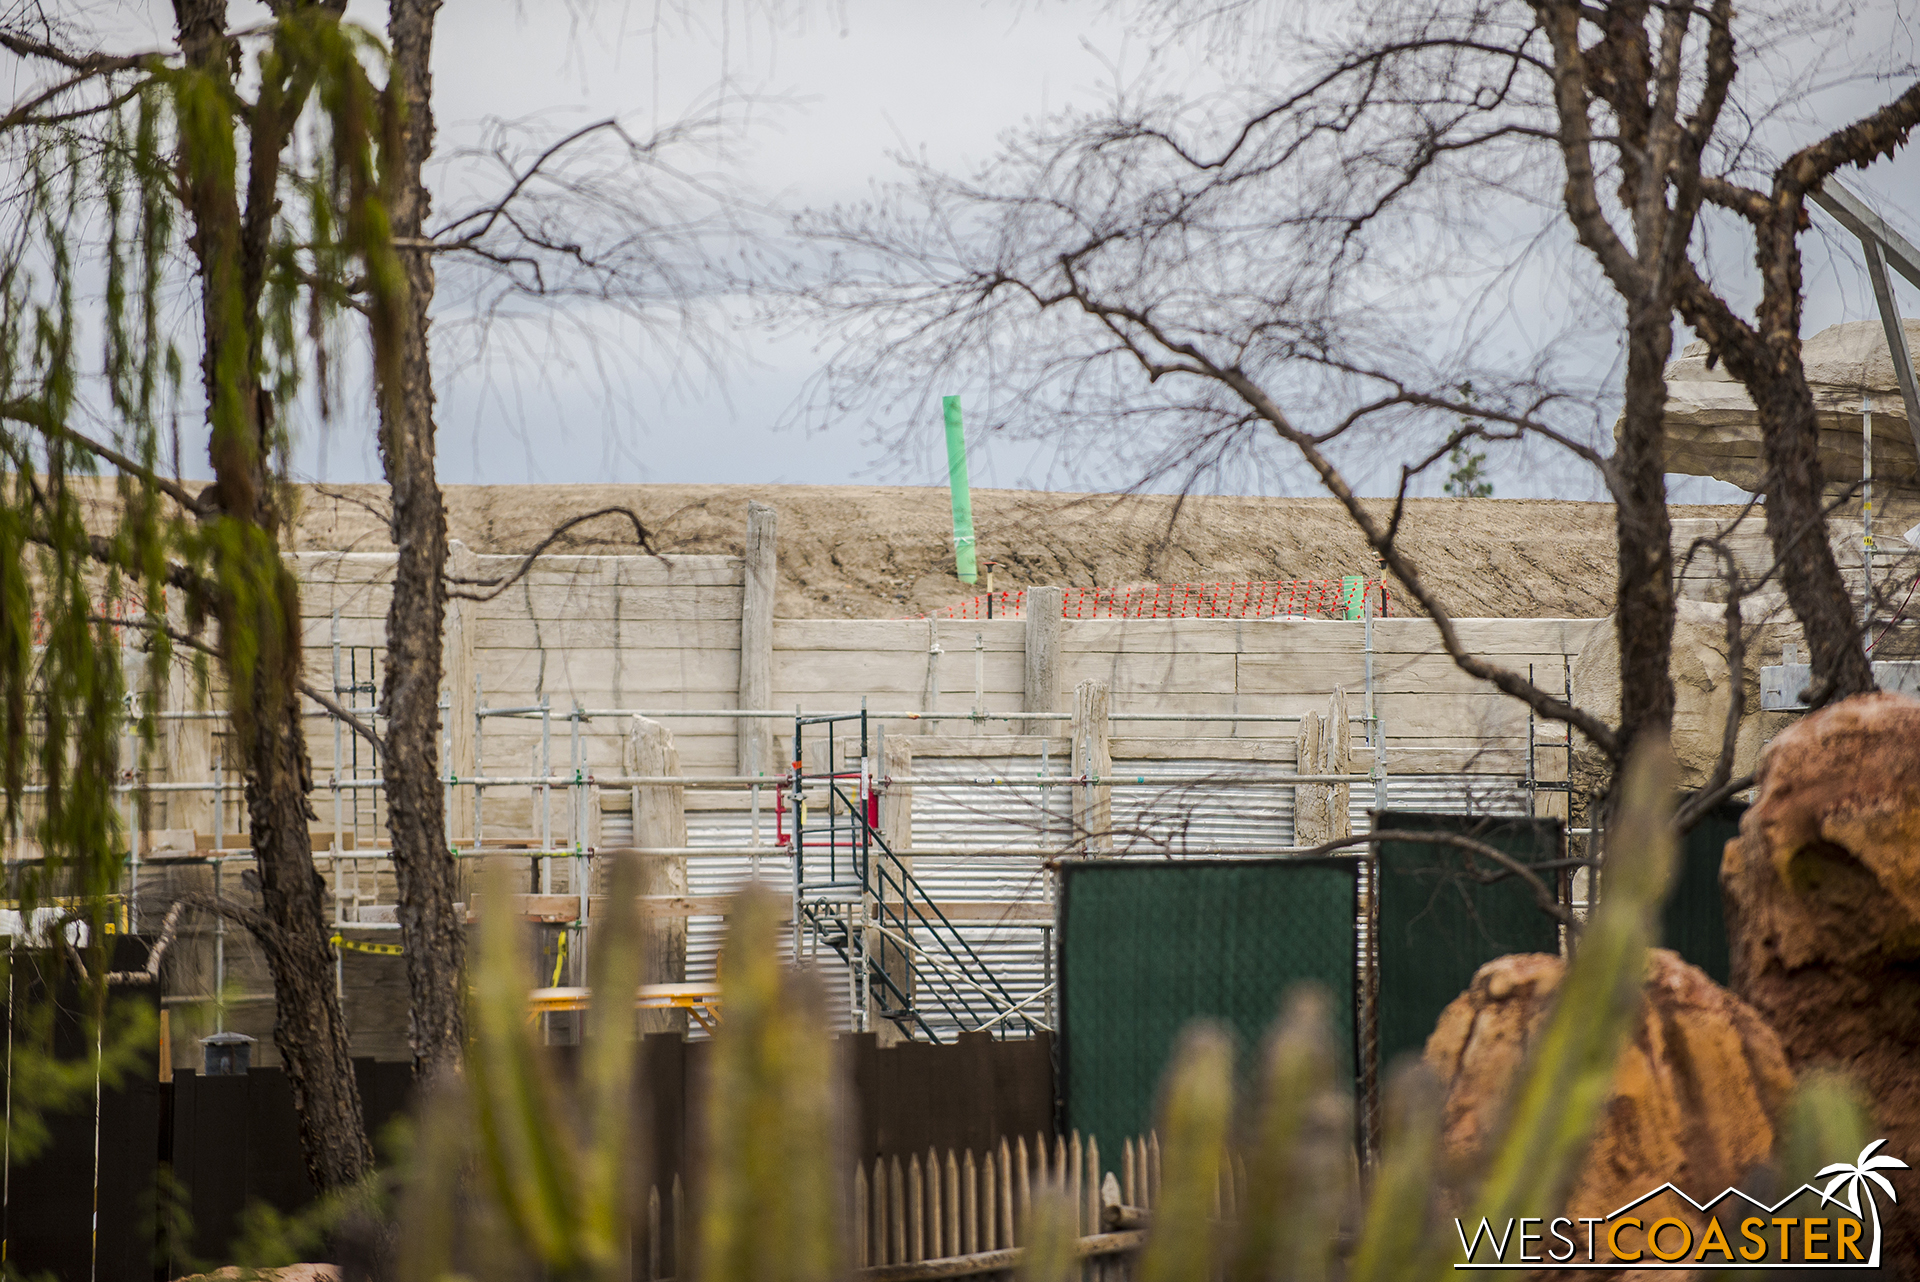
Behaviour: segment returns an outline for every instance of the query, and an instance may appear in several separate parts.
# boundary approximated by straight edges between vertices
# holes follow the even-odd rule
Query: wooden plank
[[[1235,653],[1252,650],[1305,651],[1363,649],[1363,626],[1352,622],[1311,620],[1301,621],[1258,619],[1067,620],[1063,622],[1061,645],[1062,652],[1131,653],[1158,652],[1205,653]]]
[[[1060,683],[1067,690],[1090,678],[1107,683],[1116,701],[1116,710],[1121,710],[1127,694],[1147,692],[1154,694],[1188,692],[1200,693],[1231,692],[1234,685],[1235,655],[1192,651],[1183,652],[1105,653],[1063,653],[1060,657]]]
[[[923,619],[776,619],[774,626],[774,647],[778,650],[819,651],[843,650],[916,651],[924,656],[929,646],[929,623]],[[939,644],[949,653],[971,649],[977,633],[988,652],[1022,652],[1024,648],[1024,622],[1018,619],[936,621]]]
[[[734,650],[697,648],[635,652],[591,647],[538,650],[477,650],[474,661],[491,706],[508,706],[494,691],[546,689],[551,692],[572,689],[610,692],[616,683],[629,699],[639,692],[677,693],[699,691],[713,694],[704,706],[729,706],[738,693],[738,656]],[[605,707],[612,704],[596,700],[587,705]]]
[[[336,611],[346,618],[385,619],[392,592],[390,585],[307,583],[301,584],[301,605],[303,617],[330,618]]]
[[[1525,737],[1528,711],[1522,703],[1504,695],[1491,693],[1444,696],[1409,694],[1380,696],[1376,703],[1389,740],[1435,736],[1458,737],[1478,734],[1488,739]]]
[[[383,612],[379,617],[343,616],[339,621],[339,637],[341,645],[371,647],[384,651],[386,644],[386,618]],[[331,666],[331,650],[334,634],[334,620],[329,616],[309,615],[303,616],[301,624],[301,641],[304,649],[323,653],[329,673]]]
[[[925,652],[800,652],[775,650],[773,658],[773,689],[790,702],[790,696],[856,690],[875,696],[885,691],[897,709],[918,709],[925,686],[928,658]],[[1024,659],[1018,652],[987,652],[981,665],[985,691],[1021,699],[1024,685]],[[939,675],[942,694],[971,696],[976,665],[971,651],[949,651],[940,658]],[[858,707],[858,696],[846,707]]]
[[[1592,636],[1594,628],[1608,626],[1605,620],[1584,619],[1456,619],[1454,628],[1462,644],[1473,654],[1500,655],[1578,654]],[[1375,620],[1375,653],[1444,653],[1435,624],[1427,618]]]
[[[742,590],[737,586],[688,585],[657,589],[620,590],[617,602],[610,588],[585,580],[561,584],[517,584],[499,596],[478,604],[478,619],[551,619],[581,615],[611,618],[617,606],[621,620],[717,620],[738,622]]]
[[[738,619],[702,618],[670,619],[640,619],[625,613],[625,602],[617,619],[611,609],[604,612],[575,612],[557,618],[535,619],[523,613],[510,617],[497,614],[476,621],[473,630],[476,648],[485,650],[572,646],[634,650],[662,648],[738,648],[740,633]]]
[[[585,586],[597,588],[670,588],[692,586],[740,586],[744,578],[743,561],[737,557],[718,555],[585,555],[545,553],[521,581],[537,586]],[[504,577],[519,569],[524,557],[483,553],[474,557],[474,578]]]
[[[391,584],[398,556],[393,552],[293,552],[286,559],[304,585],[338,584],[343,585]]]
[[[771,701],[774,617],[777,582],[777,513],[770,505],[749,501],[746,556],[743,566],[743,594],[736,647],[739,653],[737,707],[759,709]],[[743,774],[757,774],[772,767],[776,757],[771,728],[758,719],[742,719],[736,726],[737,766]]]
[[[1314,691],[1328,692],[1336,685],[1344,685],[1352,694],[1364,691],[1365,673],[1353,671],[1349,660],[1323,661],[1311,657],[1280,659],[1248,655],[1238,658],[1239,689],[1243,695],[1268,693],[1279,694]],[[1467,675],[1445,654],[1377,655],[1375,663],[1375,691],[1382,693],[1456,694],[1494,691],[1492,684]],[[1568,660],[1560,654],[1490,656],[1491,660],[1525,677],[1529,663],[1534,666],[1536,682],[1557,693],[1561,690]]]

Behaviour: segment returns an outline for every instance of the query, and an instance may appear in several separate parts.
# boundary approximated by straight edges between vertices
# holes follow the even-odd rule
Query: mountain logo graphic
[[[1878,1198],[1897,1203],[1897,1191],[1886,1173],[1911,1169],[1906,1162],[1881,1152],[1884,1138],[1867,1145],[1854,1161],[1829,1164],[1814,1175],[1825,1187],[1807,1182],[1769,1203],[1734,1186],[1703,1202],[1667,1181],[1602,1217],[1509,1218],[1499,1230],[1485,1216],[1474,1226],[1455,1218],[1462,1254],[1454,1264],[1456,1270],[1530,1268],[1547,1271],[1628,1265],[1644,1269],[1732,1270],[1764,1266],[1800,1269],[1877,1267],[1881,1263],[1882,1235]],[[1640,1208],[1665,1195],[1672,1213],[1650,1219]]]

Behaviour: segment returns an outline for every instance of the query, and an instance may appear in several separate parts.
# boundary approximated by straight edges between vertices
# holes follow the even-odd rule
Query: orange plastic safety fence
[[[1062,614],[1066,619],[1243,618],[1359,618],[1369,596],[1377,602],[1379,616],[1389,614],[1389,593],[1382,580],[1349,578],[1253,582],[1152,584],[1123,588],[1064,588]],[[955,620],[1024,617],[1026,602],[1025,589],[1009,589],[967,599],[933,613],[934,618]]]

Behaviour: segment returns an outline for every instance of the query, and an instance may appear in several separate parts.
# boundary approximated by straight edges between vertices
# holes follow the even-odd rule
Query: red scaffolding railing
[[[1371,597],[1381,617],[1389,614],[1389,593],[1383,580],[1353,576],[1334,579],[1137,585],[1123,588],[1063,588],[1062,614],[1065,619],[1250,618],[1313,618],[1356,619],[1363,616],[1366,602]],[[961,601],[932,613],[933,618],[959,620],[1025,617],[1026,589],[1005,589]]]

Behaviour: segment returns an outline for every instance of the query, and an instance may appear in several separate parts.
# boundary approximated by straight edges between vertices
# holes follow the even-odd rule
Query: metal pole
[[[482,677],[477,671],[474,678],[475,709],[474,718],[474,773],[476,780],[473,789],[473,829],[472,838],[473,848],[476,852],[483,847],[483,800],[485,787],[476,781],[486,775],[483,751],[485,716],[485,707]]]
[[[1374,667],[1375,663],[1374,619],[1371,592],[1365,595],[1364,621],[1365,631],[1365,654],[1367,681],[1366,706],[1366,725],[1374,757],[1372,774],[1374,783],[1373,809],[1377,813],[1384,812],[1390,805],[1386,744],[1379,714]]]
[[[539,859],[540,871],[537,890],[543,894],[551,893],[551,861],[547,854],[552,848],[550,796],[550,784],[544,782],[537,786],[537,793],[541,808],[541,854]],[[551,776],[550,697],[543,694],[540,705],[541,719],[541,774],[544,779]]]
[[[571,788],[573,840],[572,845],[574,856],[572,873],[579,902],[580,943],[584,946],[586,925],[589,909],[589,863],[585,839],[587,824],[588,790],[585,783],[585,764],[586,750],[582,734],[581,706],[576,701],[571,717],[571,761],[574,781]]]
[[[454,786],[456,779],[452,754],[451,700],[450,691],[443,690],[437,705],[441,714],[442,730],[443,772],[447,779],[443,791],[443,834],[450,849],[454,848],[451,813],[454,803]]]
[[[224,1032],[225,953],[224,948],[225,922],[224,914],[215,913],[215,1033]],[[224,853],[224,822],[223,753],[216,757],[214,764],[214,839],[216,853]],[[215,858],[213,875],[215,900],[220,900],[222,893],[222,858]]]
[[[344,922],[343,896],[344,890],[339,854],[344,849],[342,808],[344,799],[339,786],[343,754],[343,723],[337,718],[332,718],[333,742],[332,784],[333,838],[329,868],[334,877],[335,925]],[[340,692],[340,615],[337,609],[333,612],[331,630],[332,684],[336,699]]]
[[[1873,647],[1871,624],[1873,613],[1873,572],[1874,550],[1873,517],[1873,484],[1872,399],[1870,392],[1862,391],[1862,449],[1863,591],[1862,624],[1866,647],[1870,654]]]
[[[858,1005],[854,1014],[854,1031],[867,1032],[867,1011],[871,999],[867,932],[875,881],[872,870],[872,851],[868,821],[872,811],[869,800],[872,795],[871,761],[865,695],[861,702],[860,735],[860,770],[857,800],[860,811],[849,833],[855,844],[852,854],[858,862],[858,875],[861,886],[858,909],[860,932],[858,947],[848,950],[856,971]]]
[[[802,730],[798,706],[796,706],[790,766],[792,819],[791,827],[792,881],[791,889],[792,959],[796,967],[801,964],[802,930],[802,913],[801,890],[804,873],[804,837],[803,830],[804,808],[802,798],[803,781]]]

